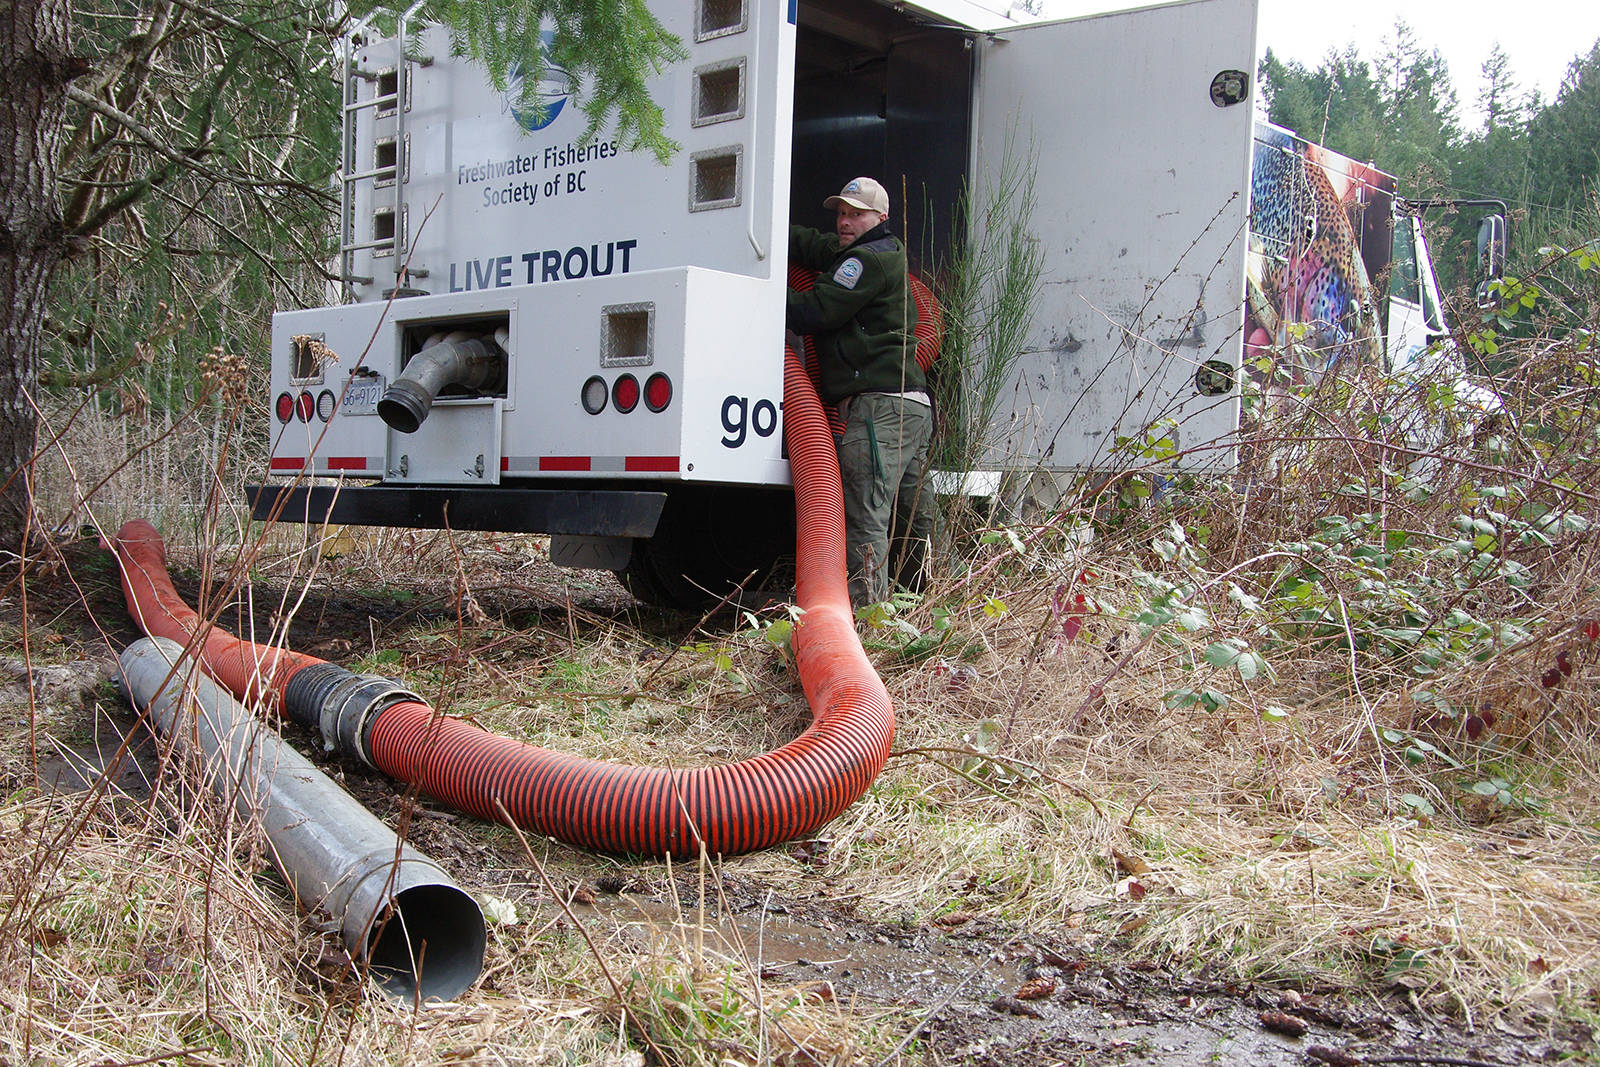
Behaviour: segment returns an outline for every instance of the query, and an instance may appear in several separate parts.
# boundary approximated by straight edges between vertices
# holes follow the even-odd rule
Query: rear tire
[[[735,606],[750,606],[768,599],[762,592],[780,559],[793,553],[795,541],[793,498],[791,490],[716,486],[681,486],[671,490],[653,538],[634,540],[630,561],[618,576],[638,600],[655,606],[688,611],[705,610],[738,589],[731,601]]]

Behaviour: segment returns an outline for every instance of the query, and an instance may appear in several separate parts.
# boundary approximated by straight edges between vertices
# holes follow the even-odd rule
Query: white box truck
[[[1173,418],[1189,454],[1224,463],[1239,425],[1245,347],[1270,343],[1291,317],[1270,318],[1274,255],[1288,265],[1318,233],[1315,175],[1328,171],[1284,132],[1265,129],[1289,208],[1270,248],[1251,235],[1252,174],[1264,179],[1253,103],[1256,0],[1182,0],[1019,27],[965,0],[649,0],[652,9],[690,54],[651,83],[680,151],[666,166],[603,135],[586,144],[565,73],[551,68],[538,90],[547,106],[531,115],[452,49],[442,28],[399,21],[395,37],[358,25],[345,42],[338,304],[273,317],[271,484],[251,489],[254,516],[265,520],[547,532],[558,563],[618,570],[642,599],[683,606],[719,593],[794,544],[782,430],[782,349],[788,223],[829,226],[820,201],[858,173],[879,176],[894,196],[892,227],[910,238],[913,268],[936,274],[964,192],[980,200],[1015,130],[1035,154],[1038,199],[1031,226],[1045,265],[1031,336],[998,424],[993,466],[1075,471],[1107,461],[1117,438]],[[1412,230],[1412,291],[1390,278],[1388,293],[1414,299],[1423,334],[1436,333],[1420,232]],[[1410,351],[1392,311],[1388,356]]]

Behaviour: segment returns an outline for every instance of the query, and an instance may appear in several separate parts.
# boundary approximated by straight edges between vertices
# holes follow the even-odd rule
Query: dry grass
[[[484,978],[472,994],[455,1004],[418,1011],[382,998],[353,971],[335,933],[322,933],[300,916],[263,860],[250,828],[215,826],[208,801],[180,811],[168,799],[185,791],[170,783],[147,808],[102,798],[13,795],[0,808],[0,869],[7,877],[0,926],[0,1062],[93,1064],[127,1062],[433,1064],[643,1063],[630,1049],[656,1044],[681,1064],[855,1062],[861,1025],[846,1023],[839,1008],[810,989],[762,984],[753,958],[699,930],[692,916],[668,925],[618,926],[594,955],[548,902],[514,925],[494,924]],[[618,978],[621,997],[604,995],[606,971]]]
[[[1600,1012],[1600,664],[1597,536],[1585,523],[1540,527],[1540,513],[1596,515],[1600,486],[1586,453],[1593,426],[1560,424],[1583,448],[1537,440],[1550,360],[1526,368],[1527,440],[1449,443],[1423,490],[1379,426],[1270,426],[1299,443],[1237,484],[1176,481],[1159,502],[1129,488],[1154,481],[1135,461],[1119,483],[1073,488],[1052,513],[964,532],[939,584],[864,630],[900,715],[895,755],[871,791],[825,830],[826,846],[733,858],[703,872],[707,901],[609,926],[559,908],[508,831],[464,820],[415,820],[470,890],[516,902],[523,921],[493,926],[485,980],[457,1004],[420,1013],[385,1002],[350,975],[336,944],[295,914],[248,829],[223,820],[173,774],[149,804],[39,795],[28,776],[25,722],[43,742],[81,727],[81,710],[9,696],[0,823],[0,1060],[13,1062],[474,1063],[631,1062],[653,1042],[679,1063],[867,1063],[893,1048],[912,1020],[763,981],[759,951],[723,930],[722,876],[796,899],[850,900],[860,920],[917,925],[958,910],[1079,948],[1165,958],[1187,968],[1359,991],[1400,984],[1426,1003],[1468,1016],[1593,1017]],[[762,628],[782,613],[689,631],[630,608],[609,576],[548,573],[539,538],[279,529],[260,539],[232,519],[167,523],[175,559],[280,628],[291,613],[312,626],[326,658],[400,677],[451,713],[554,749],[656,765],[739,759],[785,742],[808,716],[784,652]],[[72,496],[99,479],[90,453],[41,482],[52,513],[111,527],[163,492],[164,459],[85,502]],[[664,869],[537,845],[559,893],[617,869],[658,895],[674,888]],[[25,653],[33,663],[104,653],[34,616]],[[1493,545],[1450,554],[1463,519],[1493,522]],[[5,653],[23,659],[15,585],[5,587]],[[1220,644],[1260,656],[1249,671],[1205,659]],[[374,618],[352,626],[345,599],[358,595]]]

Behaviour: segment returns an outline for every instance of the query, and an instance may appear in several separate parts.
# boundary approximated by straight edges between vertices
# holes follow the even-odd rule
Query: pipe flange
[[[332,752],[340,749],[338,726],[340,711],[350,694],[376,676],[360,675],[339,667],[340,675],[332,684],[319,687],[315,724],[322,736],[324,751]]]
[[[401,702],[426,703],[422,697],[391,679],[374,675],[355,675],[331,694],[323,710],[323,731],[326,738],[336,743],[343,751],[354,755],[374,769],[378,769],[371,759],[368,751],[367,736],[371,723],[381,711]]]

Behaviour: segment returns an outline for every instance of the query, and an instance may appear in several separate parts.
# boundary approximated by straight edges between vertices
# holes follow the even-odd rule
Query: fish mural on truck
[[[1247,266],[1246,361],[1256,375],[1275,368],[1293,385],[1313,385],[1334,368],[1379,364],[1383,346],[1379,284],[1385,276],[1391,252],[1394,179],[1387,174],[1299,138],[1280,128],[1257,124],[1251,180],[1250,245]]]

